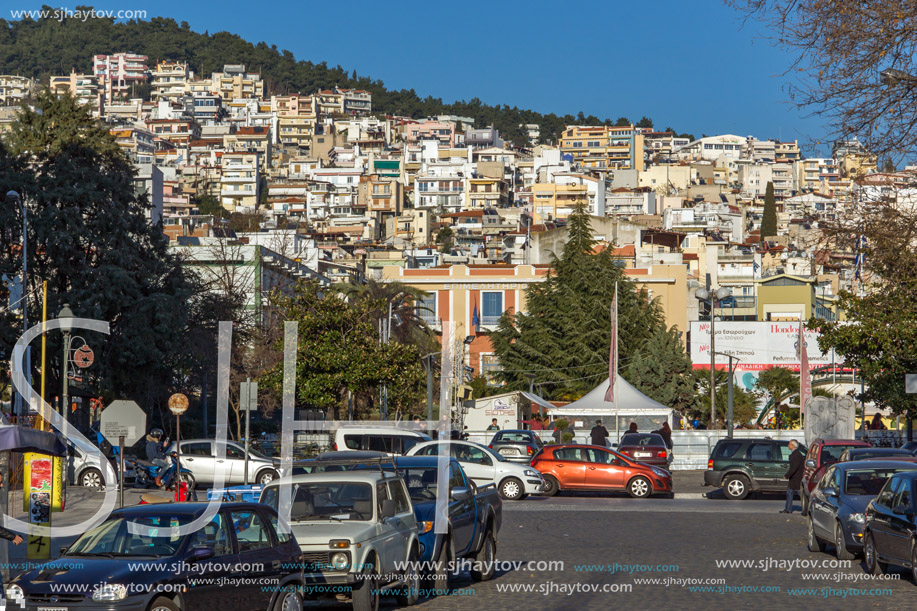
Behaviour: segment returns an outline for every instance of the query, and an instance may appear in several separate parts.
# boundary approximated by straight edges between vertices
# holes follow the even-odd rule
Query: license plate
[[[44,607],[42,606],[37,608],[37,611],[68,611],[68,607]]]
[[[515,450],[511,449],[500,449],[499,452],[502,455],[512,455],[516,453]]]
[[[652,453],[646,452],[636,452],[634,457],[641,458],[647,458],[652,456]]]

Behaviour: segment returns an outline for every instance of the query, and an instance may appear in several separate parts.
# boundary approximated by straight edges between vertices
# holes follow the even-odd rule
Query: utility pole
[[[734,369],[733,362],[737,362],[741,360],[731,354],[717,352],[718,355],[727,357],[729,361],[728,393],[727,414],[726,418],[727,422],[727,438],[733,438],[734,424]]]

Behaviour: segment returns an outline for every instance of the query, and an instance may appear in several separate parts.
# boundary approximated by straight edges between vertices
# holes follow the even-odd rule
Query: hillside
[[[364,89],[372,93],[374,112],[418,118],[440,114],[452,114],[473,117],[477,127],[493,124],[505,138],[524,145],[526,137],[518,127],[522,124],[538,124],[541,128],[542,139],[555,140],[566,124],[611,124],[611,120],[592,116],[544,114],[515,107],[485,104],[478,98],[447,103],[439,98],[421,98],[413,89],[389,90],[382,82],[336,66],[296,59],[291,52],[261,42],[253,44],[234,34],[222,31],[214,34],[193,32],[187,23],[165,18],[154,18],[148,21],[115,22],[107,19],[73,20],[8,21],[0,18],[0,73],[25,75],[45,81],[51,74],[68,74],[71,69],[86,73],[91,72],[91,55],[130,52],[147,55],[151,66],[161,59],[186,61],[197,74],[207,75],[222,68],[223,64],[245,64],[249,70],[261,72],[266,85],[266,94],[299,92],[308,93],[320,88],[339,87]]]

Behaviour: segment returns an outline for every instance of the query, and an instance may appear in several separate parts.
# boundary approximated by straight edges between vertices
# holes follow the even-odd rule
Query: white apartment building
[[[221,205],[231,212],[241,209],[254,210],[257,206],[260,194],[259,189],[260,177],[258,153],[242,152],[225,152],[221,158],[222,172],[220,180],[221,184],[220,195]]]
[[[157,64],[151,74],[152,86],[152,97],[153,101],[162,100],[179,101],[187,92],[188,81],[193,78],[193,72],[189,72],[188,63],[163,61]]]

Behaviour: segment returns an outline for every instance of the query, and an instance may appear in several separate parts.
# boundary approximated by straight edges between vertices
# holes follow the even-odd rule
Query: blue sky
[[[93,3],[97,9],[145,9],[152,15],[188,21],[193,31],[231,31],[252,42],[264,41],[290,51],[299,59],[328,62],[384,81],[388,87],[406,87],[447,100],[478,97],[488,103],[508,104],[549,112],[632,118],[651,117],[659,128],[669,125],[694,135],[725,133],[808,142],[822,139],[826,130],[818,118],[811,118],[788,103],[782,74],[792,59],[786,52],[772,46],[755,23],[743,26],[736,14],[719,0],[624,2],[617,0],[584,3],[505,0],[452,2],[374,1],[284,3],[230,0],[220,3],[131,0]],[[41,3],[21,2],[15,9],[39,8]]]

